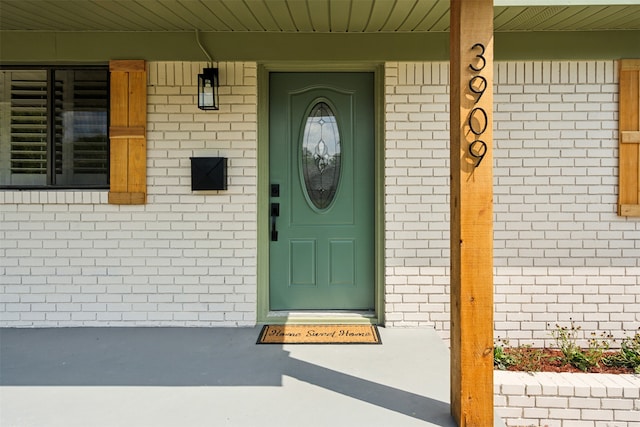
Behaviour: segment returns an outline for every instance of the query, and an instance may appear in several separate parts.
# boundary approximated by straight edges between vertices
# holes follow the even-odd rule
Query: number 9
[[[487,147],[486,143],[481,140],[475,140],[469,144],[469,153],[473,158],[478,159],[477,163],[474,165],[476,169],[480,164],[487,152]]]

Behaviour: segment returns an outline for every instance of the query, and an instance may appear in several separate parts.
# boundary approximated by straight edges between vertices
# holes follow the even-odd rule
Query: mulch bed
[[[560,362],[562,354],[558,349],[549,349],[521,348],[517,350],[525,357],[521,358],[525,360],[521,363],[513,365],[508,368],[509,371],[529,371],[552,372],[569,372],[581,373],[585,372],[568,364],[563,364]],[[600,363],[600,367],[593,367],[586,372],[590,373],[629,374],[634,374],[633,368],[617,367],[608,367]],[[545,356],[534,362],[532,360],[534,352],[541,351]],[[513,349],[504,349],[508,353],[514,353]],[[532,363],[537,367],[532,370]],[[527,351],[531,356],[531,358],[527,357]],[[616,352],[604,353],[607,354],[613,354]]]

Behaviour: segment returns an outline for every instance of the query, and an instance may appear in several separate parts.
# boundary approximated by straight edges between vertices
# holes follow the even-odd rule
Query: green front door
[[[270,73],[270,152],[270,287],[269,300],[270,310],[374,310],[374,121],[373,73],[276,73]]]

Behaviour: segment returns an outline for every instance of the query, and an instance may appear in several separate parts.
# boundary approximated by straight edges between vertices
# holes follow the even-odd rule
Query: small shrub
[[[603,360],[603,365],[614,367],[625,367],[633,369],[635,373],[640,374],[640,333],[636,333],[634,337],[626,337],[622,342],[620,351],[607,356]]]
[[[494,367],[499,370],[508,370],[514,366],[519,370],[530,372],[538,372],[544,364],[545,360],[549,358],[542,349],[534,348],[528,345],[521,345],[515,348],[509,347],[508,340],[498,340],[498,343],[494,345]]]
[[[494,368],[501,370],[507,370],[511,365],[512,367],[515,363],[513,356],[504,348],[509,345],[507,340],[502,341],[498,340],[499,344],[494,344]]]
[[[520,345],[513,351],[514,365],[518,366],[523,370],[527,372],[539,372],[549,356],[544,353],[543,349],[535,348],[528,345]]]
[[[562,354],[559,359],[560,364],[567,364],[585,372],[589,371],[591,368],[598,367],[604,356],[605,352],[609,347],[608,341],[603,340],[599,340],[595,338],[590,339],[588,348],[584,350],[577,344],[578,332],[580,329],[572,320],[570,328],[557,325],[555,330],[550,332]]]

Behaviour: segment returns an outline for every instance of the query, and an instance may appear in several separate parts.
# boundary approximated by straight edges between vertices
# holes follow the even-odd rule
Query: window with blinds
[[[108,104],[109,97],[108,70],[104,69],[54,68],[31,70],[22,69],[0,70],[0,187],[58,187],[67,188],[90,187],[107,187],[109,172]]]
[[[46,185],[47,163],[47,71],[5,71],[0,74],[0,117],[2,121],[1,132],[0,152],[1,170],[0,179],[2,184],[34,185]]]

